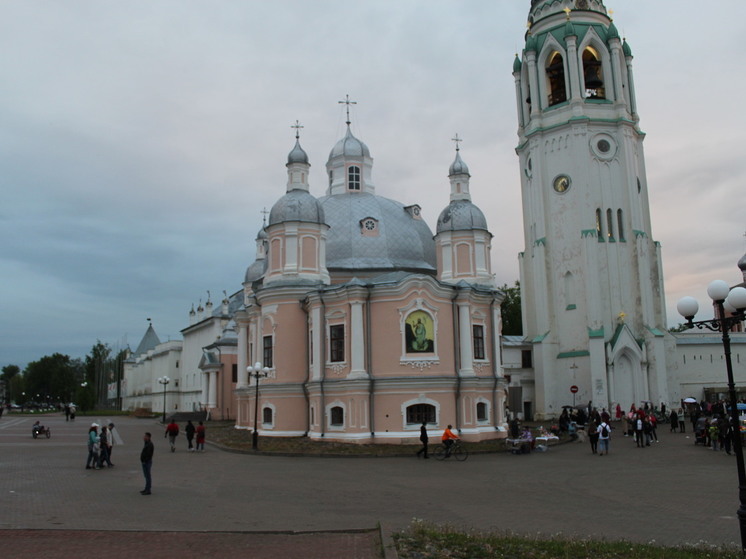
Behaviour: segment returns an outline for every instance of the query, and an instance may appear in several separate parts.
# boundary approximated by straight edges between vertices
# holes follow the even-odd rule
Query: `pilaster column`
[[[201,383],[202,389],[201,404],[207,408],[208,406],[209,391],[208,378],[208,372],[201,372]]]
[[[471,330],[470,309],[469,301],[458,301],[460,344],[461,368],[459,372],[460,376],[475,376],[473,364],[472,329]]]
[[[246,388],[248,385],[248,375],[247,371],[248,361],[248,330],[247,323],[243,321],[238,321],[237,324],[238,328],[237,337],[237,380],[236,389]]]
[[[217,379],[218,371],[211,371],[207,373],[208,375],[209,386],[208,393],[208,407],[213,408],[217,407],[216,397]]]
[[[365,349],[363,318],[363,307],[362,302],[357,301],[350,304],[350,328],[351,332],[350,339],[351,366],[350,377],[363,377],[367,376],[364,365]]]

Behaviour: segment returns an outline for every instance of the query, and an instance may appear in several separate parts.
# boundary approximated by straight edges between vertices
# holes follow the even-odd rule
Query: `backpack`
[[[604,439],[605,438],[609,436],[609,433],[606,422],[602,424],[601,435]]]

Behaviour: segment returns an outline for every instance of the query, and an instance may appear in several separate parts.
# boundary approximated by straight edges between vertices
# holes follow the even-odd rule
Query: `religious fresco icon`
[[[434,353],[434,327],[432,317],[427,313],[423,311],[415,311],[410,313],[405,322],[406,353]]]

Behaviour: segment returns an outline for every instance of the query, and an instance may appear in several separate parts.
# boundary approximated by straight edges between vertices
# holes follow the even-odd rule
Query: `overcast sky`
[[[353,132],[370,147],[377,194],[420,206],[432,229],[449,196],[448,168],[454,157],[453,134],[462,136],[461,153],[470,170],[472,200],[485,211],[493,235],[493,268],[499,285],[518,280],[517,255],[523,248],[513,71],[514,55],[522,46],[530,0],[267,1],[4,1],[0,7],[0,236],[0,365],[25,363],[56,352],[82,358],[99,339],[115,348],[138,345],[150,317],[161,340],[179,339],[192,304],[239,290],[247,266],[253,261],[262,208],[269,208],[285,192],[287,155],[294,143],[292,123],[302,122],[301,142],[312,163],[311,193],[323,196],[326,183],[324,168],[331,147],[344,134],[343,96],[353,98]],[[741,0],[606,0],[616,24],[631,46],[652,209],[653,238],[662,244],[669,325],[680,323],[674,304],[686,293],[707,302],[705,287],[710,280],[742,281],[736,263],[746,251],[744,201],[746,157],[741,143],[746,122],[741,102],[746,86],[742,49],[746,4]]]

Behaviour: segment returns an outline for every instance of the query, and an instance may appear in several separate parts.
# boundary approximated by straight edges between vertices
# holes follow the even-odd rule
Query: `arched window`
[[[333,406],[330,411],[330,424],[333,426],[344,426],[344,409],[340,406]]]
[[[603,227],[602,217],[602,213],[600,209],[596,209],[596,223],[597,237],[599,242],[604,242]]]
[[[547,60],[546,73],[548,89],[548,107],[567,101],[566,83],[563,57],[560,53],[555,51],[551,54]]]
[[[618,237],[620,241],[625,241],[624,229],[623,218],[623,213],[621,209],[617,209],[617,222],[618,226],[617,229]]]
[[[488,411],[487,404],[483,402],[478,402],[476,407],[477,417],[477,421],[488,421]]]
[[[406,410],[406,420],[407,424],[420,424],[423,422],[432,423],[436,423],[436,411],[435,406],[428,404],[415,404],[407,407]]]
[[[348,190],[361,190],[360,167],[356,166],[349,166],[348,169]]]
[[[602,70],[602,66],[599,54],[594,48],[589,46],[584,50],[582,58],[583,62],[583,72],[586,95],[587,98],[606,99]]]
[[[614,223],[612,210],[609,208],[607,211],[607,234],[610,241],[614,241],[614,234],[613,229]]]
[[[268,425],[274,424],[273,423],[273,412],[272,408],[268,407],[264,407],[262,411],[262,420],[263,424]]]

